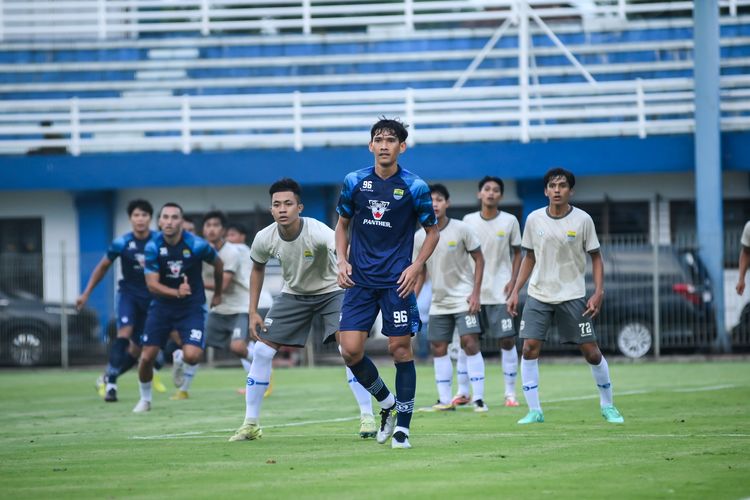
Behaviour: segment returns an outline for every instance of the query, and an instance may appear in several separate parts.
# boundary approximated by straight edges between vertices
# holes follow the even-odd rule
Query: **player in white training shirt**
[[[434,209],[440,232],[440,239],[432,255],[426,262],[426,269],[432,281],[432,300],[430,310],[428,334],[432,350],[436,383],[439,399],[432,409],[439,411],[456,409],[451,402],[453,366],[448,353],[448,345],[453,338],[454,329],[458,330],[461,347],[466,356],[468,376],[470,380],[475,411],[486,412],[488,408],[483,399],[485,369],[479,339],[481,328],[479,317],[480,301],[484,261],[479,239],[470,227],[462,221],[448,218],[446,212],[449,205],[449,191],[441,184],[432,184],[430,188]],[[419,230],[415,236],[414,256],[421,250],[426,234],[424,230]]]
[[[736,286],[736,291],[739,295],[743,295],[745,288],[745,278],[747,271],[750,266],[750,221],[748,221],[744,227],[741,238],[741,248],[739,258],[739,273],[738,282]]]
[[[528,215],[521,244],[526,251],[515,286],[507,303],[508,313],[517,315],[518,293],[530,277],[527,300],[524,306],[519,336],[524,339],[521,372],[524,395],[529,408],[528,414],[517,423],[521,424],[542,423],[544,419],[539,400],[539,383],[538,358],[551,323],[555,322],[562,342],[577,344],[590,367],[599,391],[601,415],[610,423],[621,423],[625,420],[614,405],[608,365],[597,344],[592,320],[600,311],[604,293],[604,270],[594,223],[587,213],[569,204],[576,178],[566,169],[556,168],[548,171],[544,178],[544,192],[549,200],[549,206],[535,211]],[[587,252],[591,257],[595,290],[592,296],[586,301],[585,272]]]
[[[504,183],[499,177],[486,176],[479,181],[477,195],[481,205],[480,211],[467,214],[463,219],[479,237],[485,262],[481,294],[481,312],[483,335],[498,340],[501,351],[501,362],[505,385],[505,406],[513,407],[518,406],[515,389],[518,366],[518,356],[515,339],[517,334],[511,317],[505,308],[506,301],[514,286],[517,278],[521,260],[521,234],[518,220],[511,214],[498,209],[504,194]],[[468,395],[469,384],[465,358],[459,350],[458,373],[459,390],[452,402],[455,406],[469,402]]]

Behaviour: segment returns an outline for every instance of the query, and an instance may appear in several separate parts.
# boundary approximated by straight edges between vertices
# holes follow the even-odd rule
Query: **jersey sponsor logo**
[[[136,245],[134,241],[130,241],[128,245],[128,249],[132,249],[131,250],[136,248]]]
[[[399,200],[403,198],[404,194],[404,190],[399,188],[395,188],[393,191],[393,196],[395,200]]]
[[[138,264],[136,268],[145,268],[145,255],[142,253],[135,253],[134,258]]]
[[[386,212],[390,210],[388,207],[390,202],[375,200],[369,200],[369,207],[375,220],[364,218],[363,220],[363,224],[370,225],[375,225],[383,227],[391,228],[392,227],[390,222],[382,220]]]
[[[571,242],[575,240],[576,238],[576,231],[569,230],[566,234],[567,238],[568,241]]]
[[[159,255],[164,256],[168,255],[168,249],[165,247],[160,247],[159,251]]]
[[[200,341],[202,337],[203,333],[201,330],[195,329],[191,329],[190,336],[190,340]]]
[[[183,249],[182,253],[183,255],[183,257],[188,258],[191,256],[191,253],[189,249]]]
[[[181,273],[183,264],[182,260],[168,260],[167,264],[169,271],[167,277],[174,278],[180,278]]]
[[[303,256],[304,260],[309,262],[314,260],[314,255],[312,251],[308,249],[305,249],[303,253]]]

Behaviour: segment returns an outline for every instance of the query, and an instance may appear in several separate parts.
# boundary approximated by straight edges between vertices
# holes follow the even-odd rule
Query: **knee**
[[[398,343],[400,344],[391,344],[389,347],[389,351],[395,363],[410,361],[412,359],[412,355],[411,351],[410,344],[405,345]]]
[[[602,354],[598,347],[594,347],[593,349],[586,349],[583,353],[586,360],[589,364],[594,365],[599,365],[602,360]]]
[[[245,344],[242,342],[237,341],[230,344],[230,348],[231,352],[240,357],[245,357],[247,352],[247,348]]]
[[[448,348],[448,344],[446,343],[431,342],[430,346],[431,346],[432,355],[435,357],[442,357],[446,355]]]
[[[184,352],[183,357],[184,362],[191,365],[194,365],[200,362],[201,354],[200,350],[196,352],[192,351]]]
[[[149,365],[153,364],[158,353],[158,349],[144,348],[141,352],[140,356],[140,360],[141,364]]]
[[[343,358],[347,366],[351,366],[356,364],[360,362],[363,358],[363,351],[358,351],[350,350],[340,346],[340,351]]]
[[[480,345],[479,341],[477,337],[473,335],[467,335],[461,338],[462,347],[464,351],[467,355],[473,356],[480,352]]]
[[[540,345],[525,342],[522,350],[523,358],[527,360],[531,360],[539,358],[540,349]]]
[[[502,338],[500,341],[500,345],[501,349],[506,350],[510,350],[515,348],[515,338],[513,337],[505,337],[507,338]]]

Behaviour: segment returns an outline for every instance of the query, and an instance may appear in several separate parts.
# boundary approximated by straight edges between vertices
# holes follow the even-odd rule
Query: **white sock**
[[[462,395],[468,397],[470,394],[470,386],[467,365],[467,357],[463,349],[459,349],[457,364],[457,382],[458,386],[457,395]]]
[[[246,401],[246,408],[245,423],[258,423],[258,420],[264,394],[269,385],[272,371],[272,361],[277,351],[263,342],[259,342],[255,345],[253,360],[247,378],[247,385],[245,397]]]
[[[502,367],[505,384],[505,397],[515,397],[515,389],[518,367],[518,354],[515,347],[508,350],[501,349],[502,361]]]
[[[593,376],[599,390],[600,396],[600,405],[603,407],[613,405],[613,396],[607,360],[603,356],[599,365],[590,365]]]
[[[350,368],[345,366],[346,375],[348,384],[356,400],[360,410],[360,414],[373,415],[372,404],[372,396],[357,380],[351,371]]]
[[[183,351],[180,349],[178,349],[173,352],[173,363],[179,363],[183,362]]]
[[[434,357],[433,361],[435,374],[435,378],[440,404],[449,404],[451,400],[453,366],[449,355],[444,355],[446,356]]]
[[[139,386],[140,398],[143,401],[152,402],[152,382],[150,381],[148,382],[139,382]]]
[[[240,358],[241,363],[246,373],[249,373],[252,359]]]
[[[117,384],[107,382],[106,385],[105,390],[108,391],[111,389],[113,389],[117,390]]]
[[[472,391],[472,402],[484,398],[485,365],[481,351],[473,355],[467,355],[467,369]]]
[[[521,361],[521,373],[523,390],[525,399],[530,410],[536,410],[541,411],[538,386],[539,382],[538,359],[529,360],[522,358]]]
[[[379,401],[379,404],[382,409],[388,409],[394,406],[396,402],[395,396],[393,393],[389,393],[389,395],[383,401]]]
[[[188,392],[193,381],[195,375],[198,369],[199,363],[192,365],[186,362],[184,364],[184,381],[179,390]]]
[[[400,426],[396,426],[394,429],[394,434],[398,432],[403,432],[406,436],[408,439],[409,435],[409,428]]]
[[[247,360],[252,361],[253,357],[253,353],[256,342],[254,341],[249,341],[247,345],[247,348],[248,354],[246,358]]]

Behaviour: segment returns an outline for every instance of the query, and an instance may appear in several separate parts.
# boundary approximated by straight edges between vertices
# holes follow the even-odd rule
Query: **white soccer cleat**
[[[404,432],[399,431],[394,434],[391,443],[392,449],[410,449],[411,447],[408,437]]]
[[[382,409],[380,413],[381,421],[380,427],[377,433],[376,439],[379,444],[383,444],[390,438],[394,431],[396,422],[397,413],[395,409],[396,405],[394,404],[390,409]]]
[[[149,412],[151,409],[151,401],[139,400],[135,407],[133,408],[132,412],[135,413],[142,413]]]
[[[474,412],[480,413],[484,413],[489,411],[489,409],[482,399],[478,399],[473,402],[474,408]]]

